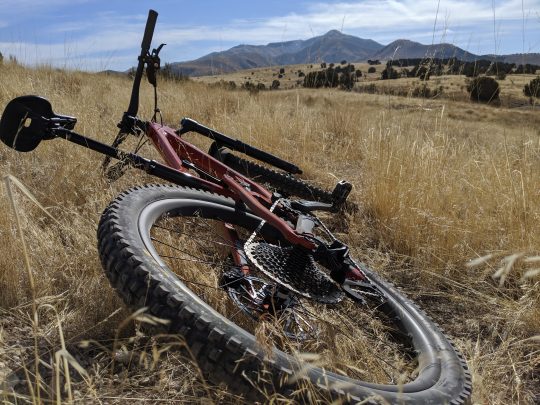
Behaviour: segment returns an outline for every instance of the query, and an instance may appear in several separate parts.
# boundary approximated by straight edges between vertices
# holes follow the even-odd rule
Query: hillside
[[[174,126],[185,115],[300,165],[307,181],[329,189],[341,178],[349,180],[354,186],[350,199],[360,207],[357,212],[348,212],[327,221],[351,247],[351,254],[399,287],[448,333],[467,361],[473,377],[473,404],[538,404],[539,393],[540,284],[538,270],[540,259],[540,175],[539,112],[532,110],[480,105],[461,99],[423,99],[322,89],[296,89],[253,93],[190,81],[160,81],[159,100],[164,122]],[[52,217],[10,180],[16,216],[4,181],[0,191],[0,291],[0,398],[7,403],[195,403],[252,404],[221,386],[209,383],[194,363],[179,335],[152,336],[152,328],[161,321],[141,313],[133,314],[118,297],[104,273],[97,252],[96,232],[102,211],[125,189],[159,181],[134,169],[112,184],[102,176],[100,155],[60,139],[48,140],[31,153],[17,153],[0,143],[0,171],[19,180]],[[127,107],[131,84],[127,77],[62,71],[58,69],[29,69],[9,63],[0,66],[0,112],[9,100],[22,94],[39,94],[50,100],[55,112],[78,117],[75,130],[110,145],[117,132],[116,124]],[[376,354],[386,349],[377,339],[393,333],[351,318],[351,325],[367,329],[365,339],[349,340],[346,328],[334,331],[332,345],[314,345],[314,351],[326,355],[348,346],[361,352],[365,361],[340,363],[340,369],[367,379],[387,379],[402,359],[383,362]],[[206,288],[201,298],[213,303],[219,298],[217,270],[197,266],[191,260],[181,266],[193,274],[193,283]],[[308,388],[286,397],[269,392],[261,404],[330,403]],[[140,118],[150,118],[154,111],[152,86],[142,84]],[[263,345],[274,331],[263,319],[257,335]],[[155,160],[161,159],[147,142],[139,153]],[[131,137],[122,148],[133,151],[141,138]],[[321,311],[313,315],[331,326],[336,322]],[[224,364],[223,372],[235,372],[237,364]],[[208,239],[193,241],[203,249],[208,248]],[[309,361],[320,361],[317,355],[301,353]],[[126,292],[141,286],[125,284]],[[210,142],[196,141],[205,150]],[[128,257],[129,263],[137,263],[138,257]],[[33,391],[37,380],[41,385],[39,392]]]
[[[302,40],[272,43],[260,46],[246,45],[239,45],[222,52],[214,52],[193,61],[172,63],[173,69],[191,76],[198,76],[227,73],[243,69],[268,66],[297,64],[302,63],[316,63],[325,61],[358,60],[367,59],[375,52],[384,46],[372,40],[359,38],[354,36],[343,34],[334,29],[323,35],[306,40]]]
[[[420,43],[404,39],[399,39],[389,44],[375,53],[371,58],[383,60],[415,58],[428,58],[430,57],[443,59],[448,58],[456,58],[462,61],[473,61],[481,59],[492,60],[496,60],[508,63],[523,64],[536,64],[540,65],[540,53],[515,54],[501,55],[475,55],[456,46],[451,44],[445,43],[430,45],[424,45]]]

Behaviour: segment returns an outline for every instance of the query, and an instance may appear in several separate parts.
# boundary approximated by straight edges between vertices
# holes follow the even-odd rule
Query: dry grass
[[[480,403],[533,403],[539,400],[540,348],[532,337],[540,334],[540,280],[530,270],[540,266],[533,258],[540,254],[540,138],[538,111],[486,107],[459,100],[426,100],[325,90],[293,90],[259,93],[231,92],[188,81],[184,84],[164,83],[161,87],[160,105],[166,122],[174,125],[184,114],[293,161],[305,169],[306,177],[327,188],[343,177],[356,184],[352,198],[363,208],[342,224],[343,234],[354,247],[357,255],[407,291],[445,328],[465,355],[473,374],[474,401]],[[68,350],[89,375],[83,378],[73,370],[72,393],[76,401],[122,403],[126,400],[198,403],[240,401],[222,389],[207,386],[179,351],[162,350],[168,346],[140,334],[138,326],[129,325],[117,331],[128,315],[105,278],[97,257],[95,234],[99,215],[113,197],[131,185],[154,180],[133,170],[111,186],[99,175],[100,156],[59,140],[45,143],[32,153],[20,154],[0,145],[0,165],[2,172],[19,178],[57,221],[53,221],[23,194],[14,192],[34,279],[38,320],[33,325],[32,292],[25,269],[23,250],[5,187],[0,194],[0,235],[3,247],[0,262],[0,378],[10,370],[25,370],[32,378],[35,337],[44,380],[43,399],[56,400],[55,370],[65,370],[53,355],[62,348],[62,334]],[[56,111],[78,117],[77,131],[110,143],[129,96],[130,81],[120,78],[42,68],[30,70],[10,64],[0,66],[0,107],[21,94],[38,94],[50,99]],[[141,117],[151,116],[151,89],[143,85]],[[489,254],[493,255],[467,267],[468,261]],[[6,389],[0,395],[3,401],[14,400]],[[25,385],[19,395],[28,395],[33,387]],[[117,335],[126,338],[114,346],[112,342]],[[505,276],[503,284],[492,275]],[[171,337],[169,346],[180,344]],[[149,148],[144,153],[157,157]],[[80,348],[79,341],[91,342]]]

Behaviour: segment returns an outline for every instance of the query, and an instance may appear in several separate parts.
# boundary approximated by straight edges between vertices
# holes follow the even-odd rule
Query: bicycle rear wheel
[[[225,382],[231,389],[256,396],[255,384],[261,391],[288,390],[308,381],[317,389],[351,403],[371,397],[375,401],[418,404],[464,403],[471,394],[470,377],[464,361],[438,327],[409,300],[367,268],[363,268],[378,296],[373,298],[373,305],[366,307],[349,298],[330,304],[320,303],[283,290],[264,274],[255,271],[237,277],[239,269],[230,258],[230,241],[222,236],[224,224],[231,227],[241,241],[245,241],[260,224],[260,219],[230,199],[199,190],[159,185],[151,185],[132,189],[120,195],[103,213],[98,232],[100,257],[107,276],[127,304],[135,308],[146,306],[152,315],[171,320],[168,331],[184,337],[202,371],[215,383]],[[275,229],[265,225],[257,235],[259,241],[286,248],[286,244]],[[267,290],[273,288],[285,297],[282,301],[275,295],[265,305],[264,298]],[[306,364],[305,352],[316,353]]]

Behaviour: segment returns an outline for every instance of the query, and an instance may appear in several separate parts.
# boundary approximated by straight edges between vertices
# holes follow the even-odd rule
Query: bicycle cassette
[[[313,299],[320,302],[331,304],[341,301],[344,295],[338,284],[331,279],[319,266],[315,261],[312,255],[307,252],[303,249],[298,247],[281,247],[267,243],[261,242],[245,243],[244,250],[250,262],[259,270],[270,278],[286,288],[302,296]]]

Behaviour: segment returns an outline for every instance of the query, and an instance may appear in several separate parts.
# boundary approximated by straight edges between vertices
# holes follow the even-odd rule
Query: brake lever
[[[159,53],[166,44],[162,43],[157,49],[155,47],[150,54],[149,52],[145,58],[145,62],[147,65],[146,70],[148,82],[155,87],[157,86],[156,73],[160,68],[160,62]]]

